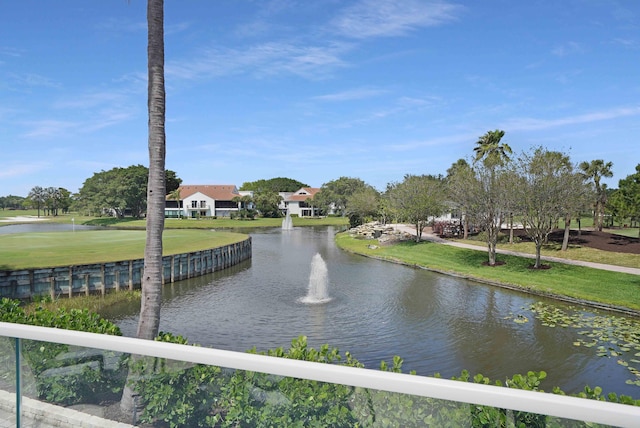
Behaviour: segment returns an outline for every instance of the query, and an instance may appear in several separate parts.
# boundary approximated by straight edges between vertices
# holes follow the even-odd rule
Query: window
[[[197,208],[197,202],[196,200],[192,200],[191,203],[191,208]]]

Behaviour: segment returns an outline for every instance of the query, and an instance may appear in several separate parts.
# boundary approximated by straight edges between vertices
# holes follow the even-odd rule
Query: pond
[[[546,391],[557,385],[567,393],[579,392],[586,385],[603,387],[604,391],[640,397],[640,387],[625,382],[635,378],[614,354],[599,356],[598,347],[576,346],[585,337],[577,327],[548,327],[528,309],[541,300],[552,308],[591,318],[603,315],[585,308],[573,309],[562,303],[453,277],[349,254],[337,248],[334,243],[335,228],[329,227],[252,231],[253,259],[222,272],[166,286],[163,295],[160,330],[184,336],[191,342],[226,350],[245,351],[255,346],[259,351],[281,346],[286,348],[298,335],[306,335],[312,347],[327,343],[351,354],[370,368],[378,368],[381,360],[391,362],[394,354],[404,358],[403,370],[414,370],[421,375],[439,373],[444,377],[458,376],[463,368],[501,381],[517,373],[544,370],[549,376],[542,386]],[[315,304],[307,302],[312,260],[319,253],[327,268],[327,299]],[[126,335],[135,335],[139,305],[122,306],[107,316],[118,324]],[[631,349],[627,361],[639,350]],[[624,319],[634,324],[638,320]]]

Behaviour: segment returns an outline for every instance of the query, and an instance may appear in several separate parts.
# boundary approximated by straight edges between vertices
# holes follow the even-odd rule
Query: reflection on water
[[[576,392],[586,385],[601,386],[608,392],[612,391],[638,397],[638,387],[624,384],[629,372],[613,359],[596,357],[594,350],[574,346],[576,330],[544,327],[526,309],[540,298],[421,270],[348,254],[335,247],[332,228],[296,228],[284,232],[279,229],[252,233],[254,258],[226,271],[165,286],[160,329],[185,336],[190,342],[224,349],[244,351],[255,346],[259,351],[287,345],[298,335],[308,335],[310,347],[328,343],[352,354],[368,367],[377,368],[381,360],[389,361],[397,354],[405,360],[403,368],[428,376],[438,372],[444,377],[458,376],[463,368],[499,380],[531,370],[545,370],[549,376],[543,388],[548,390],[557,385],[567,392]],[[320,253],[328,268],[330,302],[320,305],[304,305],[299,300],[307,294],[312,257]],[[111,315],[126,335],[135,335],[138,309],[129,307]],[[513,321],[514,314],[524,314],[530,321],[522,324]]]

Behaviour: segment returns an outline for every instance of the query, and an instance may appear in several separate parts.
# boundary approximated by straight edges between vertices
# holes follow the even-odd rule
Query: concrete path
[[[82,411],[54,405],[25,397],[22,397],[22,416],[20,422],[21,428],[59,428],[66,427],[101,428],[133,428],[133,425],[118,422],[103,418],[99,414],[100,406],[88,406]],[[6,391],[0,390],[0,428],[5,428],[16,427],[16,401],[15,394]]]
[[[634,268],[598,263],[554,257],[546,256],[541,256],[541,260],[588,267],[603,270],[640,275],[640,268]],[[463,248],[487,252],[486,246],[477,246],[443,239],[436,235],[431,233],[423,233],[422,240],[440,243],[447,245]],[[414,226],[403,224],[392,224],[391,227],[414,236],[416,234]],[[499,249],[495,252],[502,254],[535,259],[535,255],[531,254]]]

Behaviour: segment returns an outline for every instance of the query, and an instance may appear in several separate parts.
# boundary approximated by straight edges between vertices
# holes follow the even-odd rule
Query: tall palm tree
[[[503,216],[507,208],[507,191],[501,182],[506,174],[499,174],[498,170],[503,168],[510,161],[511,147],[501,141],[505,134],[504,130],[494,130],[486,133],[479,138],[474,149],[475,154],[474,165],[482,161],[481,166],[484,171],[480,171],[478,175],[482,176],[483,188],[479,196],[485,199],[479,206],[485,207],[480,215],[483,219],[482,224],[487,235],[487,242],[489,257],[489,265],[493,266],[496,262],[496,250],[498,235],[501,229]]]
[[[585,179],[593,182],[595,190],[594,217],[594,226],[598,231],[602,231],[604,212],[604,207],[606,203],[606,185],[601,184],[601,178],[609,178],[613,176],[612,168],[613,164],[612,162],[605,162],[601,159],[597,159],[590,162],[583,161],[578,165]]]
[[[511,148],[508,144],[504,143],[501,144],[501,139],[505,136],[505,131],[501,130],[496,130],[492,131],[489,131],[479,138],[474,149],[475,154],[474,163],[482,160],[493,165],[502,165],[510,160],[509,156],[512,152]]]
[[[31,189],[31,190],[28,195],[29,199],[36,203],[38,212],[38,217],[40,217],[40,210],[41,206],[45,199],[45,190],[40,186],[36,186]]]
[[[162,237],[164,226],[164,219],[166,187],[165,174],[166,139],[165,132],[165,95],[164,72],[164,0],[147,0],[148,50],[148,127],[149,173],[147,191],[147,204],[146,239],[143,276],[141,280],[142,285],[141,308],[137,332],[137,338],[152,340],[158,335],[159,327],[162,289]],[[127,381],[120,405],[122,411],[132,415],[136,405],[132,386]]]

